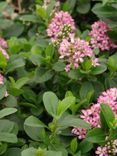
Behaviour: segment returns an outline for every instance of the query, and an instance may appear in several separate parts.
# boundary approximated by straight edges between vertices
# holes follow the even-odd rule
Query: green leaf
[[[78,145],[77,138],[76,138],[72,139],[72,140],[70,144],[71,151],[74,153],[77,151]]]
[[[7,67],[7,73],[12,71],[16,69],[25,65],[25,63],[24,59],[18,56],[19,55],[15,55],[11,57],[8,62]]]
[[[94,90],[93,86],[91,82],[86,82],[82,83],[79,93],[81,98],[82,99],[86,98],[89,93],[90,92],[94,92]]]
[[[92,143],[100,143],[105,141],[105,137],[106,137],[103,130],[100,128],[95,128],[91,130],[90,130],[87,135],[86,138],[86,140]]]
[[[48,127],[37,118],[33,116],[30,116],[25,120],[24,125],[24,129],[28,136],[32,139],[36,141],[39,141],[42,136],[42,131],[43,133],[45,126],[46,128]]]
[[[17,98],[13,97],[15,96],[10,95],[9,96],[5,98],[4,106],[5,105],[7,107],[16,107],[17,105]]]
[[[110,71],[115,72],[117,69],[117,60],[116,62],[117,58],[117,53],[109,57],[108,62],[108,67]]]
[[[24,85],[30,80],[28,77],[23,77],[19,79],[18,79],[15,84],[15,87],[19,89]]]
[[[45,155],[46,156],[63,156],[61,151],[47,151]]]
[[[32,62],[34,64],[39,66],[44,62],[44,58],[41,53],[42,53],[39,45],[37,44],[36,44],[31,48],[31,52],[29,54],[29,58]]]
[[[105,5],[111,0],[101,0],[103,1],[103,5]]]
[[[109,139],[113,140],[117,139],[117,127],[115,128],[114,126],[112,130],[111,128],[109,132],[110,134],[109,135]]]
[[[45,92],[43,96],[43,100],[45,108],[48,113],[54,117],[57,115],[58,100],[57,96],[55,96],[57,95],[52,92],[48,91],[49,92]]]
[[[79,149],[83,154],[87,153],[93,148],[93,144],[90,142],[89,142],[85,139],[82,141],[81,142],[79,145]]]
[[[46,8],[41,7],[40,5],[36,5],[36,11],[39,16],[44,20],[47,21],[48,17],[48,15],[45,9]]]
[[[10,53],[13,54],[19,53],[21,50],[28,51],[29,51],[31,47],[31,43],[26,40],[25,38],[21,38],[11,37],[8,41],[8,45]]]
[[[21,149],[19,148],[9,148],[5,154],[2,156],[21,156]]]
[[[7,65],[7,60],[5,56],[3,55],[1,51],[0,52],[0,66],[1,68],[5,68]]]
[[[91,69],[92,65],[92,64],[91,60],[87,58],[88,59],[84,59],[86,60],[82,63],[83,70],[87,71],[87,72]]]
[[[16,108],[5,108],[1,110],[0,111],[0,119],[4,117],[12,114],[18,111],[17,110]]]
[[[14,87],[10,86],[10,88],[8,88],[9,93],[14,96],[18,96],[23,93],[23,90],[22,89],[18,89]]]
[[[117,13],[116,15],[117,12],[117,9],[115,8],[111,5],[102,6],[102,4],[101,3],[97,3],[92,10],[95,14],[97,14],[99,18],[104,18],[102,17],[108,18],[117,17]]]
[[[44,128],[40,127],[33,127],[25,125],[24,126],[24,130],[29,137],[33,140],[36,141],[40,141],[40,137],[41,133],[42,132]],[[33,133],[32,134],[32,132],[33,132]]]
[[[0,120],[0,132],[4,132],[11,133],[13,130],[15,125],[14,122],[8,120],[2,119],[4,120]]]
[[[6,8],[8,6],[7,2],[0,2],[0,12],[3,12]]]
[[[106,104],[101,104],[101,112],[109,128],[110,127],[111,129],[112,125],[110,125],[114,122],[115,118],[115,116],[111,108]]]
[[[39,128],[44,127],[48,127],[46,125],[37,118],[33,116],[30,116],[25,120],[24,125],[26,126],[33,127],[37,127]]]
[[[79,151],[73,156],[82,156],[81,153],[81,151]]]
[[[26,101],[32,103],[37,103],[37,96],[35,92],[28,87],[23,87],[23,92],[24,90],[23,94],[22,94]]]
[[[79,74],[78,70],[70,70],[70,72],[68,74],[69,78],[76,80],[78,80]]]
[[[72,1],[71,0],[67,0],[67,2],[66,0],[64,4],[63,2],[62,9],[62,10],[67,11],[71,13],[74,11],[74,7],[76,6],[76,2],[78,2],[76,0]]]
[[[1,22],[0,27],[1,31],[2,30],[6,29],[13,24],[13,21],[12,20],[3,18],[4,19],[0,18],[0,24]],[[0,10],[0,12],[1,12],[1,11]]]
[[[53,66],[53,69],[58,72],[63,71],[64,71],[65,67],[65,66],[64,62],[60,61],[56,62]]]
[[[105,80],[105,84],[104,84],[106,88],[110,88],[117,87],[116,79],[117,80],[116,78],[108,77],[106,77]]]
[[[106,65],[102,64],[98,66],[93,68],[91,72],[91,74],[96,75],[103,73],[107,70],[107,69]]]
[[[27,149],[26,149],[21,152],[21,156],[36,156],[36,149],[32,147],[31,147]]]
[[[95,13],[98,17],[99,18],[107,23],[110,27],[115,28],[117,27],[117,20],[116,22],[117,16],[117,10],[116,5],[104,5],[104,7],[101,3],[97,3],[93,8],[92,10],[94,14]]]
[[[24,22],[30,22],[35,23],[39,23],[39,18],[33,14],[26,14],[28,15],[23,15],[19,17],[20,20]]]
[[[108,36],[112,39],[112,41],[116,43],[117,41],[117,37],[116,39],[117,33],[117,28],[112,30],[111,30],[107,32]]]
[[[7,148],[7,143],[0,143],[0,155],[5,156],[3,154],[6,152]]]
[[[109,128],[108,129],[108,125],[102,113],[102,111],[100,112],[100,116],[101,128],[102,128],[104,132],[108,132]]]
[[[52,44],[49,44],[46,49],[45,52],[46,57],[50,57],[51,60],[54,54],[54,48]]]
[[[51,15],[51,13],[54,8],[56,4],[56,0],[51,0],[49,4],[48,5],[46,10],[47,10],[48,15]]]
[[[8,41],[8,45],[10,50],[14,55],[14,53],[18,53],[21,49],[21,44],[17,38],[15,37],[11,37]]]
[[[17,138],[15,134],[11,133],[4,132],[0,132],[0,141],[11,143],[16,143],[17,142]]]
[[[89,12],[91,6],[90,5],[90,0],[78,0],[77,11],[82,14],[85,14]]]
[[[35,76],[34,81],[37,83],[41,83],[45,82],[49,80],[53,77],[54,74],[52,70],[46,70],[43,68],[39,68],[41,67],[37,68],[35,72]]]
[[[10,26],[6,29],[3,31],[4,38],[5,37],[9,38],[15,36],[16,37],[20,36],[23,32],[24,30],[24,28],[23,24],[19,23],[14,23],[14,24]]]
[[[90,125],[83,120],[79,118],[72,115],[67,115],[67,116],[63,118],[63,119],[59,121],[60,126],[63,127],[76,127],[81,128],[90,129]]]
[[[4,85],[0,85],[0,100],[5,96],[6,90],[6,86]]]
[[[75,104],[75,97],[71,96],[69,97],[67,97],[58,103],[57,112],[57,114],[59,117],[63,115],[62,114],[72,105]]]

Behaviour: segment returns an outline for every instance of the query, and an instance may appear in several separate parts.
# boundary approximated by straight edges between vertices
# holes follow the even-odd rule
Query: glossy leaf
[[[2,118],[6,116],[10,115],[18,111],[17,110],[16,108],[5,108],[1,110],[0,111],[0,118]]]
[[[43,100],[46,111],[54,117],[57,115],[58,100],[57,96],[52,92],[45,92],[43,96]]]

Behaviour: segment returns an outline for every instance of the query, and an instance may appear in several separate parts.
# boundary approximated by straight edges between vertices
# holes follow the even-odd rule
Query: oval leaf
[[[58,102],[58,98],[57,97],[53,92],[49,91],[50,92],[45,92],[43,96],[43,100],[46,111],[54,117],[57,115],[57,110]]]
[[[0,111],[0,119],[4,117],[12,114],[18,111],[17,110],[16,108],[5,108],[1,110]]]

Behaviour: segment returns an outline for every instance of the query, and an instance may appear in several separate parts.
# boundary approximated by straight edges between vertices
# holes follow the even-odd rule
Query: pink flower
[[[109,37],[107,34],[107,33],[110,29],[106,23],[102,21],[99,21],[95,22],[93,25],[92,23],[92,27],[91,25],[92,29],[89,35],[91,36],[91,40],[90,43],[93,49],[94,48],[98,48],[103,51],[105,50],[109,50],[112,49],[117,48],[117,45],[113,43],[113,42]]]
[[[117,115],[117,88],[111,88],[107,90],[108,91],[102,92],[102,93],[97,100],[97,104],[93,104],[89,107],[91,108],[81,110],[82,114],[80,116],[81,120],[82,119],[91,125],[92,128],[100,127],[100,105],[103,103],[109,105],[112,109],[116,117]],[[78,128],[73,128],[73,129],[72,133],[78,136],[79,139],[83,139],[84,138],[84,135],[81,134],[84,133],[84,129]],[[86,137],[86,134],[85,136]]]
[[[80,128],[73,128],[72,131],[73,134],[77,135],[79,139],[84,139],[86,137],[87,131],[86,129]]]
[[[4,48],[7,48],[8,47],[7,43],[4,39],[0,37],[0,46]]]
[[[47,32],[48,36],[51,37],[51,41],[54,43],[58,44],[65,38],[69,38],[70,34],[74,34],[75,28],[76,30],[74,21],[71,16],[68,12],[65,12],[61,11],[56,13],[55,14],[55,15],[53,19],[51,21],[48,27]]]
[[[104,146],[104,147],[99,146],[96,151],[96,153],[95,151],[96,155],[103,156],[109,156],[107,147]]]
[[[81,110],[82,114],[81,113],[80,118],[84,120],[86,122],[90,124],[92,128],[96,127],[100,127],[100,115],[99,117],[100,109],[100,105],[98,104],[93,104],[89,109],[85,109]],[[79,139],[82,139],[86,137],[87,131],[87,130],[80,128],[73,128],[72,133],[78,136]]]
[[[7,43],[4,39],[0,37],[0,52],[4,55],[6,59],[9,59],[9,56],[5,49],[6,48],[8,47]]]
[[[1,46],[0,48],[0,52],[4,55],[6,59],[9,59],[9,56],[5,49],[4,50]]]
[[[92,65],[95,67],[100,65],[99,60],[98,58],[94,58],[93,60],[92,58]]]
[[[89,109],[83,110],[82,111],[82,115],[79,116],[85,121],[89,123],[91,123],[89,124],[93,127],[91,128],[96,127],[100,127],[99,121],[100,121],[99,115],[100,111],[100,105],[98,104],[96,104],[92,105]]]
[[[111,107],[115,114],[116,116],[117,114],[117,88],[113,88],[109,89],[105,92],[102,93],[102,96],[101,94],[97,100],[97,101],[100,105],[102,103],[107,104]]]
[[[4,84],[4,78],[2,74],[0,74],[0,85],[3,84]]]
[[[63,39],[63,40],[60,44],[59,50],[60,58],[65,60],[67,63],[65,70],[68,72],[70,69],[70,68],[74,67],[73,68],[77,69],[84,60],[85,57],[87,57],[91,58],[92,61],[94,58],[94,55],[92,50],[89,44],[89,43],[84,40],[82,40],[79,38],[73,38],[72,36],[71,41],[66,39]],[[95,61],[94,59],[94,63],[93,61],[92,65],[96,66],[98,64],[96,59]]]
[[[100,156],[104,156],[115,155],[117,154],[117,139],[109,141],[103,146],[100,146],[97,148],[95,153]]]

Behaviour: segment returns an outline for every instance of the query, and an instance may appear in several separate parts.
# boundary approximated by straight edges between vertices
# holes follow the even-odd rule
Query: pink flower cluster
[[[105,156],[116,155],[117,153],[117,139],[115,140],[114,140],[107,142],[107,144],[103,146],[100,146],[97,148],[95,153],[97,154],[95,155],[101,156]]]
[[[65,69],[67,72],[70,71],[71,68],[73,68],[77,69],[82,62],[83,62],[85,57],[87,57],[91,59],[92,66],[96,66],[99,65],[98,60],[99,59],[95,58],[93,51],[91,47],[88,42],[79,38],[75,38],[75,30],[76,30],[74,21],[68,12],[65,12],[61,11],[56,13],[55,14],[55,15],[48,27],[47,32],[48,36],[50,37],[52,42],[56,45],[58,45],[59,49],[60,58],[65,60],[67,64]]]
[[[6,53],[7,43],[3,38],[0,37],[0,52],[4,55],[6,59],[9,59],[9,56],[7,52]]]
[[[74,39],[70,41],[66,39],[63,39],[62,43],[60,45],[59,50],[60,58],[65,59],[68,64],[67,64],[66,68],[65,68],[67,72],[69,71],[71,67],[76,68],[78,68],[81,62],[82,63],[84,61],[84,57],[86,57],[93,58],[94,56],[93,52],[89,45],[89,43],[85,41],[80,39],[81,38],[71,38]]]
[[[84,108],[81,112],[83,113],[80,115],[81,119],[82,119],[90,124],[92,128],[99,127],[100,127],[100,104],[104,103],[105,104],[109,105],[112,109],[116,117],[117,115],[117,88],[112,88],[110,89],[109,89],[101,94],[97,100],[97,104],[95,104],[91,105],[91,107],[87,109],[84,110]],[[86,137],[87,131],[86,129],[77,128],[73,128],[72,131],[73,134],[77,135],[79,139],[82,139]]]
[[[91,36],[91,40],[90,42],[93,49],[98,48],[103,51],[105,50],[109,50],[112,49],[117,48],[117,45],[114,44],[112,40],[111,40],[107,34],[107,33],[110,29],[106,23],[102,21],[99,21],[95,22],[93,25],[92,23],[92,27],[91,25],[92,29],[89,35]]]
[[[47,32],[48,36],[51,37],[51,41],[54,43],[58,44],[65,38],[69,38],[70,33],[71,34],[74,34],[76,27],[75,29],[75,25],[74,21],[69,13],[67,12],[60,11],[60,12],[55,13],[55,15],[51,22],[50,23],[48,27]]]

